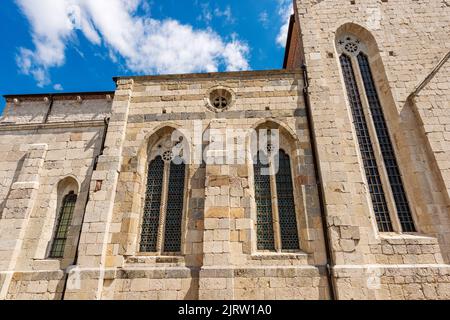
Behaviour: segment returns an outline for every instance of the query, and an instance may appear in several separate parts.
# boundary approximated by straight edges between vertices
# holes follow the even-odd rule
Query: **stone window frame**
[[[236,94],[231,88],[220,85],[217,86],[212,87],[207,91],[205,99],[205,106],[211,111],[217,113],[219,113],[227,111],[233,107],[235,105],[236,101]],[[213,101],[211,101],[211,96],[216,92],[221,92],[221,91],[226,93],[229,97],[227,105],[225,108],[216,108]]]
[[[416,213],[407,188],[401,166],[398,166],[403,184],[406,197],[411,214],[413,224],[416,230],[415,232],[403,232],[395,202],[395,200],[384,161],[377,133],[375,127],[366,90],[362,76],[358,60],[358,56],[361,52],[368,57],[372,72],[375,72],[371,62],[371,51],[368,44],[359,37],[349,32],[345,32],[336,38],[337,61],[338,65],[344,92],[347,92],[340,62],[339,59],[343,54],[350,58],[360,96],[361,103],[368,128],[370,137],[375,155],[377,167],[378,168],[392,226],[393,232],[399,234],[415,234],[419,233],[419,226]],[[391,232],[382,232],[376,225],[376,219],[375,212],[372,201],[368,201],[370,208],[371,216],[375,224],[374,226],[378,233],[384,234],[388,234]],[[386,124],[391,141],[395,156],[398,162],[399,153],[393,139],[392,132],[389,128],[388,120]],[[361,172],[364,172],[362,157],[360,148],[358,146],[357,151]],[[350,119],[353,119],[350,109],[350,104],[348,100],[347,94],[345,94],[345,100],[348,107]],[[351,123],[355,137],[355,143],[359,145],[356,137],[354,124],[352,120]],[[379,97],[381,97],[378,85],[374,79],[376,90]],[[366,186],[368,185],[367,179],[365,174],[362,175]],[[350,52],[346,47],[349,43],[353,43]],[[384,104],[381,104],[382,109]]]
[[[308,213],[305,201],[306,194],[304,189],[297,185],[295,177],[297,176],[296,172],[298,168],[297,156],[300,149],[296,142],[295,137],[292,137],[290,131],[277,123],[268,122],[258,126],[255,130],[266,129],[280,129],[280,139],[279,150],[282,150],[289,156],[292,182],[292,190],[294,199],[295,213],[299,245],[299,249],[289,250],[291,249],[282,249],[281,244],[281,237],[279,219],[273,219],[274,229],[274,242],[275,250],[258,250],[257,243],[257,210],[254,185],[254,176],[253,156],[251,148],[249,148],[247,157],[250,159],[248,166],[251,190],[253,200],[251,203],[251,217],[254,223],[254,227],[251,235],[251,256],[271,255],[284,256],[289,257],[290,254],[299,254],[312,253],[310,246],[313,239],[309,232]],[[272,215],[278,214],[278,195],[276,187],[276,175],[271,175],[270,177],[272,204]]]
[[[171,161],[164,160],[164,153],[172,151],[173,144],[170,133],[166,133],[163,137],[158,140],[154,145],[150,146],[147,155],[144,177],[141,189],[140,203],[139,226],[136,243],[135,256],[148,256],[161,257],[168,256],[173,257],[180,256],[184,256],[186,252],[185,243],[186,245],[186,229],[188,205],[188,196],[189,166],[185,160],[185,174],[181,224],[180,246],[181,252],[164,252],[164,239],[166,223],[168,190],[169,189],[170,169]],[[140,248],[144,215],[144,209],[146,197],[146,193],[148,174],[148,168],[151,161],[155,160],[158,156],[162,158],[164,162],[161,203],[159,217],[159,226],[157,236],[156,252],[142,252]]]
[[[55,194],[56,198],[56,205],[52,208],[54,215],[52,214],[53,225],[50,239],[47,240],[47,246],[45,252],[45,256],[44,260],[52,260],[63,261],[67,260],[64,264],[70,264],[73,257],[76,253],[73,249],[68,256],[68,244],[66,239],[63,257],[55,258],[57,257],[51,257],[51,252],[57,230],[59,220],[59,216],[62,208],[64,199],[69,193],[73,192],[77,197],[70,225],[67,232],[67,239],[74,237],[81,237],[81,229],[79,234],[75,236],[73,228],[77,220],[80,219],[80,215],[84,215],[84,208],[81,207],[82,203],[80,195],[80,185],[77,179],[71,176],[68,176],[58,181]],[[77,227],[81,228],[81,224]]]
[[[78,195],[73,191],[69,191],[63,198],[61,206],[58,213],[57,221],[55,230],[50,248],[49,259],[62,259],[64,256],[65,247],[68,239],[69,230],[71,226],[73,219],[74,213],[78,198]],[[66,229],[64,237],[58,237],[58,235],[65,226]],[[57,241],[62,241],[62,248],[58,249],[56,245]],[[68,207],[70,214],[66,213]]]

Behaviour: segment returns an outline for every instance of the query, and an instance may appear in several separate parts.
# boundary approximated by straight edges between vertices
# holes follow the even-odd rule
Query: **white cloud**
[[[64,89],[62,85],[58,83],[54,85],[53,88],[54,90],[59,91],[63,91]]]
[[[208,3],[204,3],[200,4],[201,9],[201,13],[198,17],[197,19],[201,21],[203,21],[207,24],[208,24],[212,21],[213,17],[213,13],[210,7],[210,4]]]
[[[227,71],[233,71],[246,70],[250,68],[246,58],[249,52],[249,48],[243,43],[237,40],[237,35],[233,33],[233,41],[227,44],[223,53],[226,63],[227,67]]]
[[[281,27],[276,39],[276,42],[279,46],[284,47],[286,46],[287,38],[289,27],[289,23],[290,17],[293,13],[293,9],[292,0],[278,0],[278,14],[283,22],[283,24]]]
[[[217,7],[216,7],[214,11],[215,16],[220,18],[224,18],[226,23],[231,24],[232,24],[235,22],[235,18],[234,17],[230,6],[228,5],[225,9],[221,9]]]
[[[234,35],[228,39],[224,39],[210,28],[200,30],[172,19],[158,20],[148,17],[137,16],[138,9],[143,7],[148,12],[145,0],[39,0],[16,0],[17,4],[30,23],[34,49],[20,48],[16,59],[20,72],[34,77],[40,87],[50,84],[49,69],[64,65],[66,49],[71,45],[78,33],[84,35],[92,44],[107,47],[109,57],[114,61],[121,57],[131,72],[149,74],[199,72],[213,72],[223,68],[227,70],[244,70],[250,68],[248,61],[249,47]],[[227,19],[232,18],[231,8],[220,13]]]
[[[266,28],[269,26],[269,17],[267,11],[264,11],[260,13],[259,18],[259,22],[261,22],[261,23],[265,29]]]
[[[195,1],[195,5],[199,5],[201,9],[201,14],[197,18],[197,20],[205,22],[209,26],[214,18],[220,18],[220,21],[224,24],[235,24],[236,20],[232,12],[231,6],[227,5],[224,9],[216,6],[214,10],[211,7],[210,3],[206,2],[199,4]]]

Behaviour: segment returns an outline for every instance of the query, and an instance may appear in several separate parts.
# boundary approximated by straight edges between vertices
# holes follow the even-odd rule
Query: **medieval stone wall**
[[[439,288],[439,298],[449,297],[447,275],[440,278],[429,277],[430,284],[423,284],[423,263],[427,272],[444,275],[448,273],[448,265],[442,264],[450,262],[449,212],[448,191],[443,180],[447,181],[445,167],[445,124],[446,118],[444,109],[449,107],[444,101],[448,78],[444,68],[424,93],[424,110],[418,118],[416,111],[408,105],[407,98],[449,51],[450,17],[448,4],[444,1],[363,0],[355,1],[341,1],[336,6],[336,1],[296,0],[296,17],[300,26],[304,60],[308,68],[310,81],[310,94],[314,133],[318,144],[319,171],[323,180],[328,224],[334,259],[338,298],[417,298],[427,296],[431,285],[433,293]],[[347,34],[357,37],[368,49],[370,62],[377,89],[397,156],[406,190],[419,233],[411,235],[379,233],[376,227],[354,129],[339,61],[338,38]],[[406,282],[390,282],[395,275],[403,276],[405,272],[413,277]],[[428,123],[440,122],[439,132],[431,133]],[[374,272],[381,277],[381,283],[371,284]],[[352,230],[359,236],[346,239],[347,230]],[[430,103],[443,118],[437,118],[430,109]],[[428,143],[435,147],[431,154]],[[430,117],[421,118],[426,111]],[[435,106],[434,99],[441,101]]]
[[[285,70],[117,78],[115,93],[8,97],[4,114],[0,119],[0,299],[330,299],[327,262],[338,299],[450,299],[450,212],[449,63],[440,61],[449,53],[450,16],[448,2],[437,0],[368,0],[346,1],[324,0],[295,0],[295,17]],[[338,39],[347,35],[358,38],[368,57],[417,231],[379,233],[370,198],[340,65]],[[249,133],[253,129],[279,129],[279,146],[290,158],[295,217],[298,225],[299,250],[257,250],[255,183],[251,147],[256,138]],[[169,137],[179,131],[186,165],[181,241],[181,252],[175,254],[139,252],[149,163],[155,155],[173,142]],[[77,195],[73,219],[62,259],[49,259],[49,251],[63,197],[70,191]],[[241,142],[242,152],[230,162],[228,158],[232,153],[222,141]],[[215,108],[211,100],[215,89],[226,93],[228,105],[219,99]],[[325,236],[329,238],[332,261],[327,261]],[[281,230],[274,223],[275,244],[279,246]],[[302,63],[307,66],[309,87],[305,87]],[[276,197],[271,194],[272,209],[277,212]],[[324,191],[324,203],[319,203],[319,187]],[[308,122],[308,101],[312,118],[312,123]],[[304,90],[309,92],[309,100],[304,102]],[[327,224],[322,226],[321,208]],[[110,117],[107,131],[103,120]],[[157,248],[162,241],[159,229]],[[315,168],[314,153],[320,166]],[[321,180],[316,180],[317,169]]]
[[[325,266],[326,262],[318,198],[307,123],[302,96],[302,77],[298,72],[266,71],[222,74],[148,77],[120,79],[115,103],[124,99],[127,116],[116,117],[123,122],[120,167],[115,194],[108,194],[108,201],[113,204],[108,236],[110,240],[102,250],[92,251],[104,255],[106,270],[115,270],[115,276],[110,277],[95,290],[86,283],[81,283],[81,290],[70,291],[70,297],[77,298],[95,291],[98,298],[181,299],[195,298],[206,299],[260,298],[301,299],[328,298]],[[244,149],[249,147],[248,130],[268,123],[284,132],[286,145],[293,159],[297,218],[301,227],[302,250],[296,253],[257,253],[255,249],[255,207],[252,186],[252,165],[247,158],[243,164],[204,164],[203,153],[214,135],[227,135],[227,130],[236,130],[245,143]],[[153,256],[139,252],[139,237],[143,212],[142,194],[145,194],[147,155],[153,144],[174,129],[180,130],[187,138],[192,163],[188,165],[186,205],[182,243],[183,251],[180,256]],[[219,86],[233,92],[234,100],[228,110],[216,113],[207,106],[207,97],[211,89]],[[205,152],[206,157],[227,153],[222,147]],[[216,130],[213,135],[204,134],[209,129]],[[126,99],[119,96],[119,92],[126,93]],[[196,144],[193,138],[200,138],[200,145]]]
[[[22,101],[18,106],[9,100],[5,115],[0,125],[0,175],[2,180],[0,192],[0,253],[1,259],[0,270],[2,274],[1,289],[1,297],[11,299],[52,299],[60,297],[63,289],[64,269],[73,263],[80,232],[86,198],[95,157],[99,154],[104,128],[103,118],[107,113],[107,102],[100,103],[95,99],[89,109],[89,102],[84,103],[83,110],[91,110],[77,115],[77,111],[71,112],[74,106],[66,106],[65,112],[57,102],[49,118],[55,122],[42,123],[44,110],[48,103]],[[49,248],[54,231],[61,199],[69,189],[79,195],[63,259],[59,260],[48,259]],[[61,120],[55,120],[62,111],[67,122],[61,124]]]

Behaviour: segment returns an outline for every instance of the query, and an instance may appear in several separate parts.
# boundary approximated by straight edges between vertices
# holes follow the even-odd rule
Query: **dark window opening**
[[[375,85],[367,56],[361,53],[358,56],[358,61],[367,96],[375,128],[384,162],[391,187],[401,226],[404,232],[416,232],[407,198],[393,147],[379,98]]]
[[[392,224],[379,172],[368,127],[364,113],[352,65],[351,60],[346,54],[340,56],[340,60],[347,92],[351,108],[354,124],[363,162],[365,172],[379,231],[384,232],[393,232]]]
[[[75,207],[77,196],[74,192],[71,192],[64,197],[59,215],[58,220],[56,231],[52,245],[50,253],[50,258],[63,258],[68,232],[71,225],[73,214]]]

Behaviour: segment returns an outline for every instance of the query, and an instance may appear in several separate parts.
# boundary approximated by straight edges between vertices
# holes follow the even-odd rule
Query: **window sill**
[[[185,264],[185,260],[184,256],[176,255],[160,255],[144,253],[143,254],[139,253],[138,255],[129,257],[126,259],[125,264],[127,266],[182,266]]]
[[[389,243],[394,244],[438,244],[438,238],[422,235],[418,233],[380,233],[380,239]]]
[[[33,260],[32,265],[32,269],[36,271],[40,271],[47,270],[56,271],[61,269],[61,259],[53,259],[47,258],[49,259],[39,259]]]
[[[308,258],[308,254],[303,252],[297,252],[293,253],[287,252],[259,252],[251,255],[251,259],[254,260],[301,260],[306,259]]]

